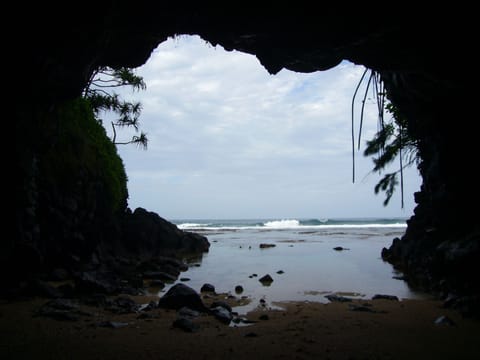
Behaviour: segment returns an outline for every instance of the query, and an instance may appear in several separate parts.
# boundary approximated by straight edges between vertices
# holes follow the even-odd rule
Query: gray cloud
[[[419,189],[420,179],[415,169],[410,169],[406,175],[406,208],[401,211],[397,193],[387,208],[382,206],[383,196],[374,196],[373,187],[379,179],[378,175],[368,175],[373,163],[357,152],[357,182],[353,185],[351,180],[350,105],[354,89],[364,69],[346,62],[329,71],[310,74],[299,74],[284,70],[274,76],[267,73],[254,56],[237,52],[226,52],[220,47],[213,48],[198,37],[183,37],[162,43],[146,64],[136,71],[147,82],[147,90],[133,94],[123,90],[122,96],[134,98],[142,102],[141,128],[149,134],[149,150],[143,151],[131,146],[119,146],[119,152],[124,161],[129,179],[130,204],[132,208],[142,206],[168,218],[338,217],[355,216],[410,216],[414,206],[412,193]],[[376,129],[376,116],[372,105],[367,108],[363,139],[371,138]]]

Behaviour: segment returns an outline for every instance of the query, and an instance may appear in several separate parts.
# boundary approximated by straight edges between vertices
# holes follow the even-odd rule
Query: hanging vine
[[[381,174],[389,164],[391,164],[398,156],[399,162],[399,168],[392,172],[384,174],[374,188],[375,193],[385,192],[384,207],[388,204],[397,186],[400,185],[401,197],[401,207],[404,208],[404,169],[414,164],[418,164],[420,159],[417,152],[417,142],[408,135],[407,128],[407,124],[406,120],[395,105],[388,100],[383,81],[379,73],[373,70],[366,69],[363,73],[358,83],[352,98],[351,118],[352,162],[352,179],[355,183],[355,101],[362,83],[367,79],[361,105],[359,126],[357,144],[357,151],[360,150],[365,107],[366,102],[369,90],[371,89],[377,106],[377,112],[378,116],[377,125],[377,131],[372,139],[366,141],[366,147],[363,153],[364,156],[371,156],[374,164],[372,171]],[[385,113],[391,114],[391,117],[385,117]],[[366,75],[370,72],[369,76]]]

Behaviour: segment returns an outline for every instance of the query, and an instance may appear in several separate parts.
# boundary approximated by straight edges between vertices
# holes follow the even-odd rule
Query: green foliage
[[[383,83],[378,73],[371,71],[362,102],[360,125],[358,140],[358,146],[360,149],[360,142],[361,132],[365,102],[370,85],[372,87],[378,110],[378,115],[379,129],[372,139],[367,141],[363,156],[371,156],[374,164],[372,172],[382,173],[394,160],[399,159],[399,169],[393,172],[384,174],[374,188],[375,193],[384,192],[386,197],[383,203],[385,207],[389,202],[396,188],[400,183],[401,191],[401,200],[403,209],[403,170],[413,164],[417,164],[420,160],[417,151],[417,143],[409,134],[407,130],[407,120],[402,115],[397,107],[387,99],[387,94],[384,88]],[[353,96],[352,103],[352,153],[354,158],[354,133],[353,129],[354,121],[354,115],[353,104],[360,85],[368,71],[368,68],[362,76]],[[389,118],[384,117],[385,113],[391,114]]]
[[[385,174],[374,189],[376,194],[382,191],[386,194],[384,205],[388,205],[396,187],[400,184],[403,192],[403,170],[410,165],[418,163],[419,159],[417,152],[417,144],[415,140],[410,137],[407,131],[406,122],[405,118],[401,116],[398,110],[392,103],[388,103],[385,107],[387,113],[392,115],[390,119],[383,119],[379,130],[371,140],[367,141],[366,149],[364,151],[364,156],[372,156],[374,167],[372,171],[380,173],[398,157],[400,164],[399,169],[391,173]],[[397,178],[400,177],[400,182]]]
[[[118,94],[107,91],[109,89],[125,86],[130,86],[135,90],[146,90],[146,85],[142,77],[135,75],[132,69],[127,68],[113,69],[106,67],[102,67],[93,73],[88,84],[83,93],[83,97],[89,101],[97,119],[101,123],[100,113],[105,112],[114,112],[118,117],[116,120],[111,122],[113,133],[112,142],[115,144],[134,144],[145,149],[147,148],[148,140],[146,134],[141,132],[139,136],[133,136],[130,140],[122,142],[117,140],[117,128],[128,127],[132,127],[139,133],[139,118],[142,108],[140,102],[129,102],[121,99]]]
[[[83,99],[78,99],[64,104],[57,111],[56,128],[50,130],[51,145],[41,158],[41,171],[44,181],[55,187],[58,192],[68,195],[77,194],[85,203],[85,208],[97,208],[101,206],[105,211],[113,213],[124,209],[128,197],[127,178],[123,163],[117,152],[115,145],[110,141],[103,127],[96,119],[89,103]]]

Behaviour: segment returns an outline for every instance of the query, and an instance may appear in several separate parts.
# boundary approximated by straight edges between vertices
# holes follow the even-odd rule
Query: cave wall
[[[384,257],[409,274],[411,281],[424,287],[445,292],[456,291],[478,292],[478,285],[473,286],[471,277],[463,282],[465,275],[475,269],[478,256],[479,221],[467,204],[477,205],[480,192],[472,172],[477,153],[474,115],[468,109],[469,94],[465,92],[471,75],[463,57],[465,44],[472,41],[471,23],[468,19],[469,10],[459,6],[437,7],[433,13],[404,5],[390,10],[363,4],[352,5],[318,4],[313,8],[309,2],[278,4],[263,8],[241,3],[221,5],[206,2],[191,4],[157,4],[146,1],[136,1],[134,5],[120,1],[86,2],[62,6],[45,4],[10,10],[19,15],[15,33],[10,51],[15,61],[14,103],[15,137],[26,139],[17,146],[17,163],[14,167],[17,210],[16,234],[22,233],[26,225],[20,220],[23,213],[35,202],[23,186],[25,178],[32,176],[24,165],[33,162],[43,140],[29,132],[30,124],[38,121],[39,114],[54,110],[65,101],[78,97],[94,69],[101,65],[136,67],[145,63],[156,46],[171,36],[179,34],[197,34],[214,45],[254,54],[272,75],[284,68],[300,72],[311,72],[329,69],[345,59],[378,71],[385,83],[389,96],[408,120],[410,134],[419,141],[423,187],[416,195],[417,206],[414,215],[409,221],[406,235],[384,252]]]

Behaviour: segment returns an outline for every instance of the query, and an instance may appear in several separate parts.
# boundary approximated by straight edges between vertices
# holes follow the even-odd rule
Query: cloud
[[[284,70],[270,76],[254,56],[234,51],[226,52],[220,47],[213,47],[198,37],[183,37],[167,41],[159,46],[145,65],[136,71],[147,82],[147,90],[133,94],[125,90],[120,94],[126,98],[138,99],[143,104],[141,127],[148,135],[150,148],[145,152],[132,146],[120,146],[119,151],[127,168],[131,207],[143,206],[168,218],[315,216],[409,216],[413,208],[411,192],[418,190],[420,180],[415,171],[410,171],[406,180],[410,192],[406,210],[401,211],[395,202],[388,209],[382,206],[383,197],[373,195],[373,187],[379,176],[368,176],[363,182],[361,178],[369,173],[372,163],[357,152],[358,181],[353,185],[351,181],[351,149],[350,106],[354,89],[364,69],[345,61],[330,71],[302,74]],[[365,139],[370,138],[376,129],[374,106],[368,106],[366,114],[367,121],[363,130]]]

